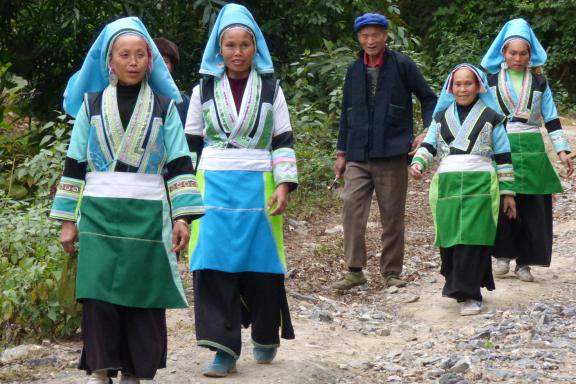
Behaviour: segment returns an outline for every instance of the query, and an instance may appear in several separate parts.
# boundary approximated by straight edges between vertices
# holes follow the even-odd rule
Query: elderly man
[[[406,282],[400,278],[403,266],[404,248],[404,221],[407,184],[407,170],[408,156],[414,153],[423,139],[424,135],[413,138],[413,121],[412,94],[416,95],[421,104],[423,123],[426,128],[430,124],[437,99],[413,61],[405,55],[389,49],[386,45],[388,34],[388,21],[385,16],[375,13],[366,13],[355,20],[354,29],[362,49],[358,59],[353,62],[348,69],[345,81],[339,133],[337,145],[338,153],[334,168],[336,178],[344,176],[343,211],[344,246],[349,270],[342,279],[334,284],[333,289],[346,290],[367,282],[362,270],[366,265],[366,252],[365,235],[373,192],[376,192],[382,226],[382,250],[379,269],[387,286],[405,286]]]

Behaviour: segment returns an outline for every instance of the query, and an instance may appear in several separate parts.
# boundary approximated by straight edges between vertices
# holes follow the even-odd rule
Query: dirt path
[[[385,290],[377,273],[377,257],[370,257],[367,272],[371,273],[369,284],[344,295],[337,295],[329,289],[330,283],[336,280],[344,269],[339,207],[308,223],[293,221],[287,225],[287,250],[290,266],[287,280],[292,314],[297,337],[294,341],[283,341],[277,357],[271,365],[256,365],[252,358],[248,332],[243,332],[244,350],[238,364],[238,373],[221,380],[203,378],[200,371],[212,359],[212,352],[195,346],[193,309],[169,311],[169,349],[168,368],[160,371],[153,383],[181,384],[222,382],[227,383],[403,383],[438,382],[442,383],[527,382],[576,382],[576,253],[576,199],[573,181],[565,182],[566,192],[554,199],[555,223],[553,264],[550,268],[533,268],[536,282],[524,283],[511,276],[496,280],[497,290],[484,293],[486,307],[481,315],[461,318],[455,302],[440,296],[443,279],[439,274],[439,254],[433,247],[433,230],[426,199],[430,176],[427,183],[410,182],[407,212],[407,234],[405,275],[411,284],[397,292]],[[13,377],[12,383],[37,381],[50,384],[84,383],[85,376],[74,368],[80,346],[77,342],[47,344],[44,356],[55,355],[67,368],[36,367]],[[369,220],[368,237],[371,256],[377,253],[379,240],[378,217],[375,208]],[[470,362],[467,368],[459,368],[458,358]],[[569,131],[573,144],[576,131],[573,126]],[[17,369],[26,369],[25,361]]]

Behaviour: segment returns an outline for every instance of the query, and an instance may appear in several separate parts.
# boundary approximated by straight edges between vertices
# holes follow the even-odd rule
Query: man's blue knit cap
[[[388,29],[389,22],[387,18],[383,15],[376,13],[365,13],[355,19],[354,26],[354,30],[356,33],[362,28],[369,25],[376,25],[381,26],[385,29]]]

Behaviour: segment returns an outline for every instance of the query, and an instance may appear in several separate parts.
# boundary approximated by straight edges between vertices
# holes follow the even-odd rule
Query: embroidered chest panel
[[[114,171],[120,163],[134,172],[159,174],[166,160],[166,156],[162,129],[163,123],[162,117],[154,116],[154,96],[150,86],[144,85],[140,92],[127,127],[123,127],[120,117],[117,100],[116,87],[107,87],[102,94],[101,109],[100,114],[91,116],[90,121],[91,125],[88,140],[88,152],[87,156],[90,169],[94,171]]]
[[[209,146],[225,148],[238,148],[269,149],[272,140],[274,124],[273,119],[273,94],[274,90],[266,89],[265,84],[260,76],[254,71],[250,74],[238,113],[227,77],[207,82],[206,87],[213,87],[213,92],[207,92],[214,96],[203,102],[202,106],[204,122],[204,135]]]
[[[515,91],[506,71],[502,70],[498,74],[496,86],[492,87],[492,91],[496,96],[501,109],[511,120],[519,121],[533,125],[539,125],[541,118],[541,108],[542,92],[537,89],[537,85],[534,81],[534,77],[527,69],[523,78],[521,91],[519,95]]]
[[[455,104],[448,108],[439,124],[438,135],[438,151],[439,157],[443,157],[449,154],[472,154],[492,157],[492,133],[493,123],[489,120],[486,106],[481,102],[477,102],[470,111],[465,119],[461,124]]]

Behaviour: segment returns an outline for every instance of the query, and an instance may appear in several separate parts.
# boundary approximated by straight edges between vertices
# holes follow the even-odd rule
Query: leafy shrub
[[[27,205],[13,201],[2,196],[3,201],[0,211],[0,237],[2,241],[0,245],[0,305],[2,337],[0,343],[4,345],[15,343],[27,338],[39,339],[50,337],[67,336],[73,334],[79,326],[79,319],[68,316],[60,308],[57,297],[57,285],[66,257],[58,241],[59,225],[48,217],[49,201]]]
[[[45,133],[43,147],[36,155],[19,154],[13,159],[22,159],[18,166],[13,162],[11,169],[11,185],[17,182],[27,186],[26,193],[30,192],[26,199],[16,200],[7,193],[8,188],[0,190],[0,279],[0,328],[2,332],[1,345],[16,343],[28,338],[35,339],[73,335],[79,325],[79,318],[67,315],[60,308],[57,297],[57,286],[66,257],[58,241],[59,225],[48,217],[53,190],[61,174],[68,132],[66,124],[62,122],[44,125],[44,131],[55,131],[51,133]]]

